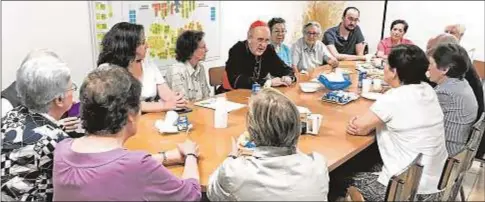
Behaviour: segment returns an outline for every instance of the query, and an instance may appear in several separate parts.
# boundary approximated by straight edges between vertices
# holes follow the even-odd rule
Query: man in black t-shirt
[[[334,27],[330,28],[324,33],[323,42],[327,47],[332,54],[339,60],[366,60],[367,56],[369,60],[373,56],[369,55],[364,55],[365,41],[364,37],[359,26],[357,25],[359,21],[360,12],[357,8],[353,7],[348,7],[343,11],[342,21],[340,24]]]

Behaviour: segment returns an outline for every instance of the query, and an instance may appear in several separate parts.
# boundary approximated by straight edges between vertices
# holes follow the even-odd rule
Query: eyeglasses
[[[313,36],[311,35],[315,36],[319,36],[321,34],[318,32],[306,32],[307,37],[308,36]]]
[[[274,33],[277,34],[283,34],[287,33],[287,30],[274,30]]]
[[[75,83],[72,83],[72,87],[69,89],[65,91],[72,91],[70,90],[74,91],[77,91],[78,87]]]

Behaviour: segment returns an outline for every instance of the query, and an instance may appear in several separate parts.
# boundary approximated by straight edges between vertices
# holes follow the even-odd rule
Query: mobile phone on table
[[[177,109],[173,110],[179,114],[182,114],[191,112],[194,111],[190,108],[184,107],[182,108],[175,108]]]

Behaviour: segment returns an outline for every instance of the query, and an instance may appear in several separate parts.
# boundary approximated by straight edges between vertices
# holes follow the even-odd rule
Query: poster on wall
[[[93,39],[96,55],[100,50],[100,45],[105,33],[115,24],[122,21],[144,25],[145,31],[145,35],[149,48],[147,52],[147,57],[152,60],[162,70],[175,63],[175,47],[177,38],[184,30],[196,30],[205,32],[204,39],[209,50],[206,57],[206,61],[216,60],[219,59],[220,50],[220,2],[216,1],[180,1],[99,1],[91,2],[91,13],[93,21]]]

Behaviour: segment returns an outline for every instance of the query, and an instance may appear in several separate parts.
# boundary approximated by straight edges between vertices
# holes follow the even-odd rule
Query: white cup
[[[380,79],[373,79],[373,90],[376,91],[381,91],[382,89],[382,80]]]
[[[372,84],[372,80],[370,79],[363,79],[362,82],[362,93],[366,93],[369,92]]]

